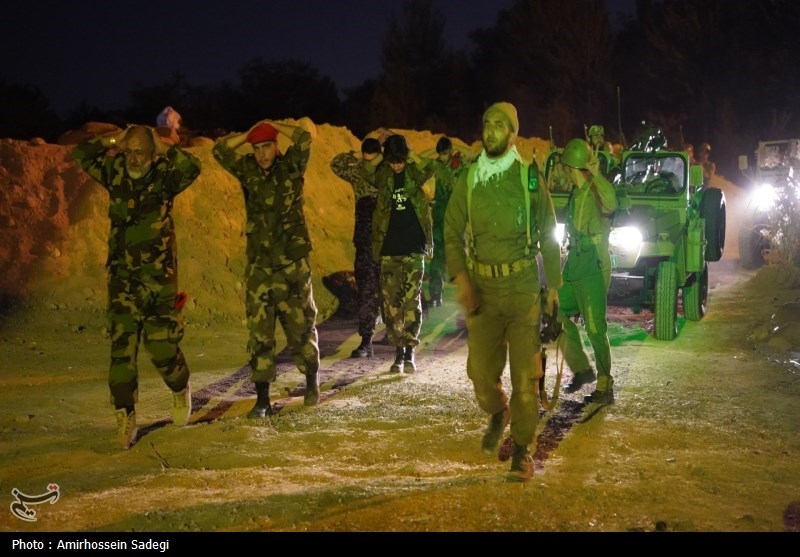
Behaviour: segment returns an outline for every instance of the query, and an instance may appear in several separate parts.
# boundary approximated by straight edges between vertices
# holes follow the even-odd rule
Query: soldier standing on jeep
[[[710,161],[711,146],[707,143],[702,143],[699,149],[698,162],[703,168],[704,182],[708,182],[712,176],[716,175],[716,166],[714,162]]]

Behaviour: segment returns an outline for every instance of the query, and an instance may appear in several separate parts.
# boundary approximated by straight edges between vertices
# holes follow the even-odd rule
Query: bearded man
[[[538,175],[522,159],[513,143],[520,128],[516,108],[508,102],[498,102],[489,107],[483,115],[483,149],[477,159],[460,177],[449,200],[445,216],[445,252],[448,271],[456,282],[459,302],[465,311],[468,342],[467,374],[472,382],[479,407],[491,416],[482,441],[482,450],[488,454],[496,453],[505,428],[509,424],[514,449],[508,480],[528,481],[533,473],[533,462],[528,446],[534,441],[538,416],[538,382],[536,362],[541,350],[540,334],[541,290],[536,257],[541,251],[548,286],[547,309],[552,315],[557,303],[557,288],[562,284],[559,245],[555,237],[556,218],[547,188],[529,177]],[[512,390],[510,401],[503,388],[501,376],[508,360]]]
[[[111,227],[108,242],[108,318],[112,344],[109,384],[117,422],[117,441],[124,450],[135,444],[137,433],[135,405],[138,401],[137,354],[142,341],[162,379],[173,393],[172,416],[175,425],[186,425],[191,412],[190,372],[179,344],[185,330],[181,311],[187,295],[178,291],[176,240],[172,211],[174,198],[194,182],[200,172],[200,164],[195,156],[164,140],[151,127],[133,126],[118,134],[94,139],[76,147],[71,155],[87,173],[110,193],[109,213]]]

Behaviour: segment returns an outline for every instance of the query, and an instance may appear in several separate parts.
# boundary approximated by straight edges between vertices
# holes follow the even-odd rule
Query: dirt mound
[[[120,130],[112,124],[89,122],[79,130],[62,134],[57,145],[36,141],[0,140],[0,316],[11,307],[26,305],[35,308],[104,310],[106,302],[106,275],[104,265],[107,255],[108,217],[108,194],[74,164],[69,153],[79,141]],[[245,264],[243,227],[245,212],[239,183],[218,165],[211,153],[213,140],[196,136],[186,148],[200,159],[203,172],[192,186],[176,198],[174,213],[178,241],[180,285],[191,296],[186,306],[186,319],[205,322],[244,318],[242,279]],[[314,249],[311,255],[316,301],[322,321],[336,312],[340,301],[323,283],[323,277],[353,270],[354,250],[351,242],[354,220],[354,197],[351,186],[331,173],[329,162],[339,152],[360,149],[360,141],[346,128],[321,124],[318,130],[306,176],[306,214]],[[434,147],[439,136],[428,132],[397,130],[406,135],[412,148],[418,151]],[[285,150],[289,142],[281,136],[279,146]]]

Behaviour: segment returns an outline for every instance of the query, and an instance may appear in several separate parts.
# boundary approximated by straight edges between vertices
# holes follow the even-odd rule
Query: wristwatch
[[[115,137],[111,137],[109,140],[110,146],[115,146],[116,142],[116,138]]]

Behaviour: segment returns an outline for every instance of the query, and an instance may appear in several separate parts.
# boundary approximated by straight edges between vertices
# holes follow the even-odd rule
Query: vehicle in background
[[[796,261],[800,247],[800,139],[759,141],[755,153],[755,173],[749,174],[748,156],[744,155],[739,156],[739,168],[751,183],[746,212],[739,233],[740,266],[746,269],[757,269],[769,261],[780,261],[791,264]]]

